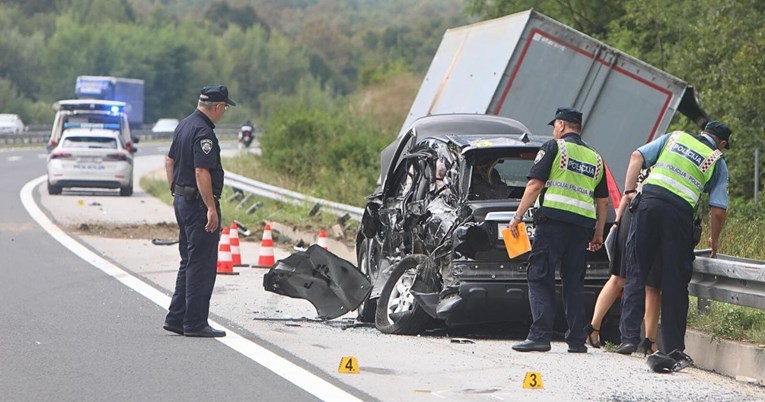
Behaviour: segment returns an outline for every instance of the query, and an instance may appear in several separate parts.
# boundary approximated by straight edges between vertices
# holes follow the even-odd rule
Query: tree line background
[[[699,90],[702,107],[713,117],[733,127],[733,149],[726,153],[731,171],[731,193],[739,203],[752,198],[753,178],[752,150],[765,148],[765,100],[762,73],[765,69],[765,2],[757,0],[447,0],[93,0],[0,0],[0,113],[19,113],[27,123],[48,124],[53,120],[52,102],[72,96],[77,75],[112,75],[146,80],[146,124],[162,117],[183,117],[192,110],[200,87],[212,83],[225,83],[240,106],[230,109],[224,122],[239,123],[250,117],[265,127],[263,167],[288,172],[301,183],[315,183],[318,195],[369,194],[376,182],[379,150],[389,143],[399,130],[445,29],[533,8],[691,83]],[[672,128],[695,129],[677,117]]]

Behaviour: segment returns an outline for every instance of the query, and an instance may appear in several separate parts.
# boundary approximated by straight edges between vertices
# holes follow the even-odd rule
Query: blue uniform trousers
[[[622,343],[638,344],[640,340],[641,325],[644,315],[645,283],[651,268],[661,269],[661,325],[662,351],[668,353],[676,349],[683,351],[688,309],[688,285],[691,279],[694,256],[693,231],[693,209],[681,209],[663,199],[644,195],[634,215],[627,241],[627,274],[622,301],[622,313],[620,327]]]
[[[555,286],[555,270],[559,265],[563,288],[562,293],[566,320],[569,325],[565,335],[566,342],[571,345],[583,345],[587,335],[584,330],[586,323],[583,297],[586,262],[586,249],[592,234],[591,230],[580,226],[555,220],[548,220],[537,225],[528,271],[529,298],[533,320],[527,339],[535,341],[549,342],[552,338],[556,307]]]
[[[187,200],[182,196],[176,195],[174,199],[174,206],[176,218],[179,226],[179,248],[181,259],[174,292],[166,319],[166,323],[179,327],[183,327],[184,332],[193,332],[208,326],[209,305],[216,278],[217,264],[217,250],[220,234],[217,230],[211,233],[205,230],[207,209],[201,199]],[[221,215],[217,199],[216,206],[219,219]]]

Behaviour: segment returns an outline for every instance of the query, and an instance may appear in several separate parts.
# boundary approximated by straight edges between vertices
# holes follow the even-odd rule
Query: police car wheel
[[[60,186],[52,185],[49,181],[47,184],[48,195],[58,195],[62,193],[62,187]]]

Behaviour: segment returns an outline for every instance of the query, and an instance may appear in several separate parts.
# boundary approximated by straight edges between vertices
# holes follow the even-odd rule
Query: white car
[[[22,133],[25,129],[24,123],[17,114],[0,114],[0,133],[5,134],[18,134]]]
[[[179,123],[178,119],[167,118],[163,118],[158,120],[152,128],[152,133],[164,133],[166,132],[173,133],[176,127]]]
[[[130,196],[133,192],[133,153],[138,150],[131,144],[125,143],[119,129],[103,128],[104,124],[70,123],[63,132],[57,145],[50,152],[47,159],[47,167],[48,177],[47,186],[49,195],[61,194],[63,188],[79,187],[120,189],[120,196]]]

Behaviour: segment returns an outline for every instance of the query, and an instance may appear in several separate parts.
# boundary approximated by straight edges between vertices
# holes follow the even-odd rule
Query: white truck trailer
[[[558,106],[572,106],[582,111],[584,118],[582,137],[602,154],[609,168],[608,175],[612,201],[616,202],[622,186],[630,153],[639,146],[664,133],[676,112],[681,112],[701,126],[709,119],[700,107],[694,90],[688,83],[539,13],[532,9],[504,17],[447,30],[426,75],[399,135],[403,135],[417,118],[431,114],[462,113],[493,114],[512,118],[522,122],[536,135],[550,136],[551,129],[546,125]]]

